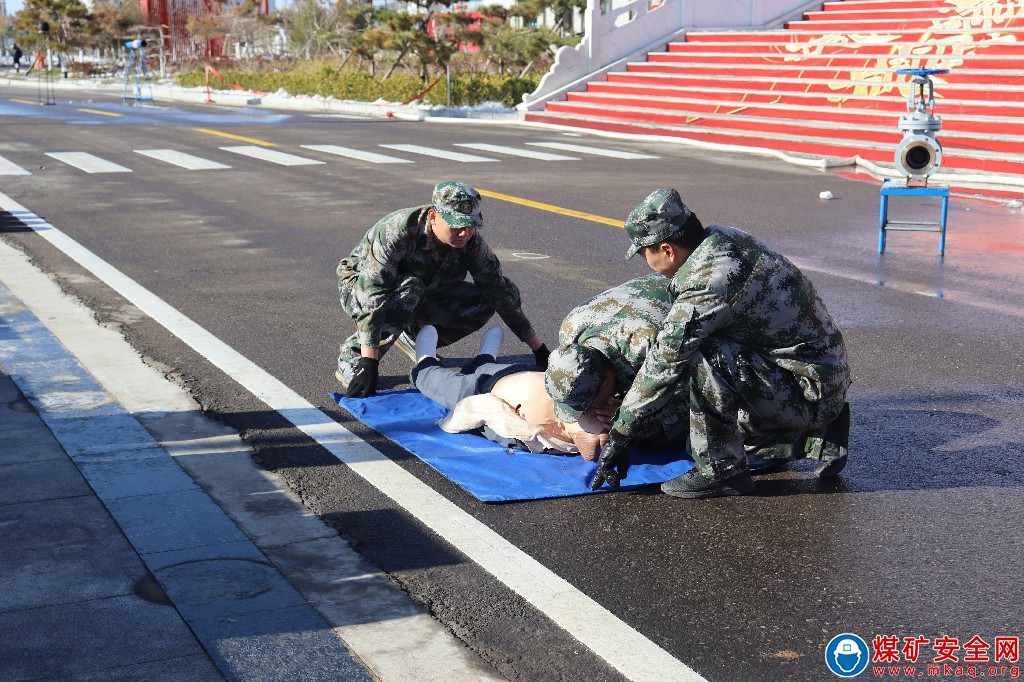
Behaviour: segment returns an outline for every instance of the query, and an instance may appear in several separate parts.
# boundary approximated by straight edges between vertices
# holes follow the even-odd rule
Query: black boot
[[[727,478],[714,481],[703,476],[698,469],[694,468],[685,474],[665,482],[661,486],[661,490],[665,493],[675,497],[687,499],[699,499],[726,496],[744,495],[753,491],[754,484],[750,471],[746,469]]]
[[[824,442],[821,453],[820,464],[815,471],[816,476],[821,479],[826,479],[834,477],[840,473],[846,465],[848,458],[848,447],[850,424],[850,407],[848,401],[836,419],[828,425],[823,438]]]

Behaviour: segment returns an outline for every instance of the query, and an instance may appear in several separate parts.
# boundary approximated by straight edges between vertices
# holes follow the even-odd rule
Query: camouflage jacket
[[[797,375],[805,398],[812,403],[843,396],[850,384],[850,374],[844,340],[812,284],[795,265],[753,236],[732,227],[710,226],[707,238],[697,247],[671,280],[672,307],[657,340],[619,409],[614,428],[627,436],[641,437],[662,402],[670,398],[675,384],[682,378],[691,357],[709,336],[731,341],[764,355],[766,360]]]
[[[354,287],[360,310],[355,320],[360,344],[370,348],[377,348],[381,340],[381,323],[387,310],[387,299],[399,277],[411,275],[422,279],[428,293],[442,291],[448,285],[464,281],[468,273],[482,291],[511,330],[524,342],[536,335],[522,309],[519,289],[512,281],[503,276],[499,260],[477,231],[462,249],[450,249],[443,257],[438,253],[430,236],[427,220],[428,205],[395,211],[385,216],[370,229],[347,258],[340,261],[337,271],[340,287]]]
[[[670,279],[655,273],[635,278],[601,293],[572,310],[563,321],[559,331],[559,345],[577,344],[593,348],[609,359],[615,372],[617,385],[624,391],[631,386],[671,307],[671,299],[669,291]]]

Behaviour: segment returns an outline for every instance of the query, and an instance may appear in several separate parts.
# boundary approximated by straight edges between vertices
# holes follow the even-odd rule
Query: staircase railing
[[[589,0],[584,15],[584,38],[575,46],[564,46],[557,51],[554,64],[533,93],[525,95],[519,107],[520,115],[543,108],[546,102],[570,91],[580,90],[594,77],[623,67],[629,61],[633,61],[682,37],[688,29],[775,27],[823,4],[821,0],[720,0],[713,2],[698,0],[633,0],[621,3],[617,0]]]

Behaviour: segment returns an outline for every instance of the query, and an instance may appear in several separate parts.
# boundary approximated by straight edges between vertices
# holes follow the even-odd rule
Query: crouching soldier
[[[594,403],[604,379],[609,378],[614,382],[616,396],[620,399],[630,388],[660,330],[671,307],[670,280],[659,274],[650,274],[635,278],[602,293],[573,309],[565,318],[559,329],[559,346],[551,354],[546,375],[546,389],[555,402],[555,412],[559,419],[571,424],[593,407],[606,420],[605,427],[610,427],[618,401],[607,409]],[[685,444],[688,433],[688,400],[685,386],[680,386],[681,393],[673,400],[665,401],[639,444],[655,447]]]
[[[480,329],[496,311],[515,335],[532,349],[537,363],[545,368],[548,352],[523,311],[518,287],[502,273],[500,262],[478,231],[483,225],[479,193],[467,184],[443,181],[434,188],[431,205],[396,210],[379,220],[337,268],[341,306],[356,324],[356,331],[341,344],[336,375],[349,397],[368,397],[377,390],[379,358],[395,344],[415,362],[414,339],[421,328],[429,323],[437,328],[440,346],[451,344]]]
[[[747,463],[747,452],[778,460],[808,457],[820,461],[815,473],[823,479],[837,475],[846,464],[850,416],[846,395],[851,379],[844,340],[810,281],[794,264],[753,236],[733,227],[704,226],[673,189],[655,190],[632,211],[624,225],[632,243],[625,258],[641,253],[653,270],[671,279],[672,306],[655,343],[618,410],[591,487],[597,489],[606,482],[614,488],[626,476],[632,446],[650,430],[665,402],[675,400],[682,383],[689,393],[689,441],[695,469],[662,485],[663,492],[681,498],[703,498],[750,493],[754,486]]]

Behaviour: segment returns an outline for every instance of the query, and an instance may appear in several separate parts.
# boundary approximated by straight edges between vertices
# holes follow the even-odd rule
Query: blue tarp
[[[381,393],[368,399],[350,399],[332,392],[331,397],[360,421],[407,450],[483,502],[525,500],[591,494],[589,486],[597,465],[578,456],[530,453],[519,450],[510,451],[480,436],[469,434],[447,434],[435,424],[448,411],[414,389]],[[634,451],[628,475],[619,489],[628,489],[660,483],[685,473],[695,466],[683,446],[672,450],[656,451]]]

